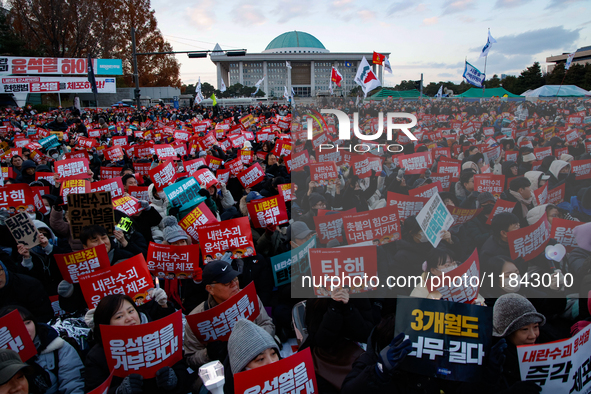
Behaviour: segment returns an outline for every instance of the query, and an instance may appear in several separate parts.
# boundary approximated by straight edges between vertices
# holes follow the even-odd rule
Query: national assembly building
[[[364,53],[350,52],[331,52],[315,37],[307,33],[298,31],[291,31],[282,34],[272,40],[262,53],[248,53],[244,56],[236,57],[226,55],[217,44],[210,57],[217,68],[217,88],[220,88],[222,79],[227,87],[237,83],[247,86],[253,86],[265,76],[264,80],[260,87],[268,97],[283,97],[285,86],[290,93],[292,87],[297,97],[311,97],[325,95],[329,95],[329,84],[332,66],[336,67],[343,77],[340,89],[333,82],[333,91],[336,96],[346,96],[354,87],[358,86],[354,81],[359,63],[364,56],[371,65],[373,52]],[[373,65],[374,72],[383,84],[383,66]],[[286,61],[290,62],[291,70],[286,65]]]

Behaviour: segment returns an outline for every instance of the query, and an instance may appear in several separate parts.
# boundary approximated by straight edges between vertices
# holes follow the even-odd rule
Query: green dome
[[[269,43],[264,51],[278,52],[277,51],[284,48],[305,48],[322,52],[327,52],[327,51],[323,44],[315,37],[307,33],[299,31],[289,31],[278,36]]]

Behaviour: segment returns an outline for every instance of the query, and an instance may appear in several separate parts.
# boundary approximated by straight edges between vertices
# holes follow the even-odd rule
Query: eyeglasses
[[[231,282],[227,283],[219,283],[215,282],[211,284],[214,285],[215,285],[219,284],[225,287],[229,287],[235,283],[238,283],[239,281],[238,277],[235,277]]]

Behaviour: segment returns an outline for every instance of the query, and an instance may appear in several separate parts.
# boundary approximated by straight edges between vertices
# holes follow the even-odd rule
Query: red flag
[[[342,76],[337,69],[333,66],[332,68],[331,77],[332,82],[335,82],[338,87],[340,87],[341,86]]]
[[[383,65],[383,63],[385,59],[385,55],[380,54],[374,51],[372,60],[373,64],[376,64]]]

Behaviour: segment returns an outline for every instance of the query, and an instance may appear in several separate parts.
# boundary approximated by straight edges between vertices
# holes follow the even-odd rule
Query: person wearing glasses
[[[208,299],[196,307],[190,314],[196,314],[217,306],[230,298],[240,292],[238,273],[228,262],[220,260],[213,260],[203,267],[202,280],[208,295]],[[188,366],[197,371],[199,367],[211,361],[216,360],[224,361],[228,354],[227,341],[214,341],[207,344],[202,343],[194,334],[188,323],[185,324],[184,349]],[[271,319],[266,312],[263,304],[257,295],[260,312],[259,316],[254,320],[255,324],[261,327],[273,337],[275,334],[275,327]]]

